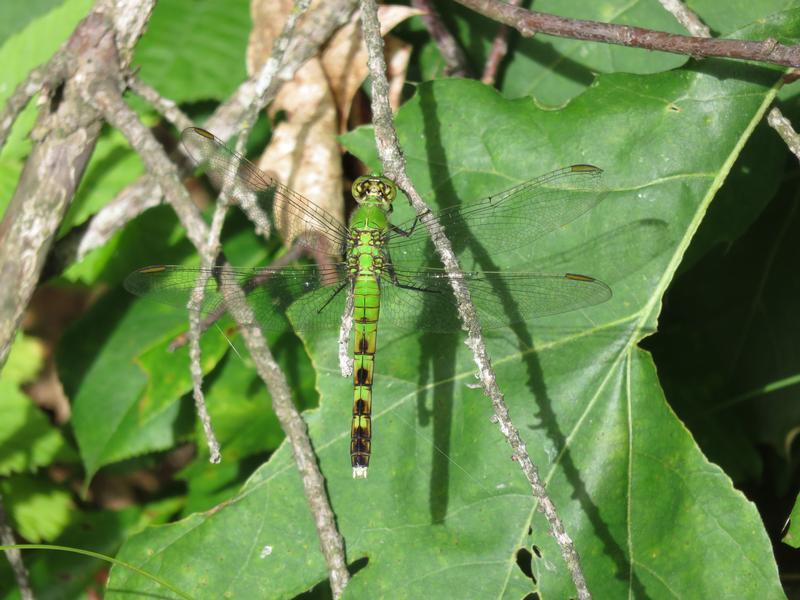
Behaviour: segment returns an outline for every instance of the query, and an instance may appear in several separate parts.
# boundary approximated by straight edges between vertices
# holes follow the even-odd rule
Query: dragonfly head
[[[354,182],[352,188],[352,195],[358,204],[372,204],[380,206],[384,211],[390,211],[392,203],[396,195],[396,186],[391,180],[376,174],[372,174],[358,177]]]

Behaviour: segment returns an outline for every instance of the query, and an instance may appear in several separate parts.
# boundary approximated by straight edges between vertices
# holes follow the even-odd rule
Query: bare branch
[[[135,74],[130,74],[127,78],[126,82],[130,90],[146,101],[171,124],[179,131],[181,131],[194,125],[191,119],[180,110],[175,102],[160,95],[159,92],[144,82]]]
[[[365,39],[369,53],[369,67],[372,83],[372,107],[377,149],[387,176],[395,181],[409,198],[419,217],[426,227],[448,275],[458,306],[459,315],[467,332],[467,345],[471,350],[478,369],[478,376],[485,394],[490,398],[495,412],[493,419],[511,446],[513,459],[518,463],[529,481],[533,493],[546,517],[568,567],[580,599],[586,599],[590,597],[577,552],[559,517],[534,464],[528,454],[524,442],[512,422],[489,357],[475,309],[463,279],[455,276],[461,272],[456,257],[441,225],[417,192],[405,170],[405,161],[398,143],[388,99],[388,83],[376,7],[373,0],[361,0],[362,20]]]
[[[127,224],[148,209],[161,204],[162,196],[160,188],[151,178],[145,176],[140,178],[120,192],[112,201],[97,212],[92,219],[73,229],[54,245],[42,276],[45,279],[63,272],[70,264],[83,260],[91,251],[104,245]]]
[[[791,123],[781,112],[777,107],[770,109],[767,120],[768,124],[776,130],[787,145],[792,153],[800,160],[800,137],[794,129]]]
[[[354,287],[348,283],[345,307],[340,327],[339,339],[338,341],[340,370],[343,377],[349,377],[353,375],[353,361],[352,356],[348,347],[351,332],[353,327],[354,319]]]
[[[65,74],[65,66],[63,49],[57,52],[48,63],[34,69],[29,73],[25,80],[18,85],[7,101],[0,115],[0,151],[4,147],[14,122],[33,96],[47,87],[51,87],[53,83],[62,79]]]
[[[246,302],[243,290],[224,285],[227,309],[236,321],[259,374],[266,385],[272,399],[272,407],[292,448],[296,463],[303,479],[305,494],[314,518],[322,550],[328,565],[332,589],[342,590],[349,578],[344,560],[343,542],[337,529],[334,516],[327,499],[323,477],[319,471],[304,421],[294,405],[285,376],[271,354],[251,308]],[[113,126],[120,130],[141,157],[151,176],[157,181],[167,201],[174,209],[192,243],[199,249],[204,248],[210,231],[179,180],[177,167],[171,163],[162,147],[123,100],[117,88],[107,85],[99,85],[85,90],[86,98],[91,100]]]
[[[445,74],[458,77],[471,77],[470,71],[467,59],[458,42],[442,22],[441,17],[430,0],[412,0],[412,6],[424,12],[421,18],[432,38],[436,44],[446,63]]]
[[[508,50],[508,37],[510,30],[508,26],[501,24],[495,37],[480,80],[487,85],[494,85],[499,67]],[[521,0],[509,0],[509,5],[518,6],[521,4]]]
[[[34,600],[34,595],[30,583],[28,572],[22,559],[20,551],[16,548],[5,550],[5,555],[11,566],[22,600]],[[2,496],[0,494],[0,544],[7,546],[12,546],[16,544],[15,536],[8,522]]]
[[[796,67],[800,67],[800,46],[786,46],[771,38],[761,41],[752,41],[694,37],[679,35],[642,28],[567,18],[524,9],[496,0],[456,0],[460,3],[492,19],[515,28],[522,36],[529,37],[536,33],[543,33],[554,36],[613,44],[699,57],[723,57],[757,61]]]
[[[693,36],[707,38],[711,38],[711,31],[700,19],[696,14],[685,6],[681,0],[659,0],[662,6],[675,17],[678,22]]]

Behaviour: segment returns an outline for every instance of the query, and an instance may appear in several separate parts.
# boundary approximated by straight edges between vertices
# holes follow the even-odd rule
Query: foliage
[[[800,117],[793,86],[782,87],[781,69],[724,60],[700,60],[539,36],[513,41],[496,86],[444,78],[437,49],[417,19],[398,32],[414,48],[408,79],[420,78],[395,118],[412,180],[432,207],[468,203],[560,166],[587,162],[603,167],[606,196],[596,209],[528,247],[505,253],[474,252],[466,256],[465,269],[574,272],[593,275],[611,285],[615,296],[603,305],[486,334],[494,365],[513,418],[579,551],[591,591],[598,597],[782,597],[780,574],[792,569],[792,560],[772,555],[796,498],[797,365],[798,217],[795,163],[763,118],[778,94],[789,115]],[[186,347],[170,353],[167,345],[186,328],[186,314],[126,295],[120,281],[134,268],[153,263],[197,265],[196,255],[167,206],[146,212],[50,287],[70,291],[78,284],[98,298],[47,342],[21,335],[0,380],[0,490],[16,531],[30,541],[46,541],[108,553],[162,577],[194,598],[326,596],[327,573],[298,473],[260,380],[228,321],[203,336],[203,363],[209,407],[222,446],[223,464],[209,465],[200,427],[194,421]],[[319,333],[269,332],[268,340],[303,411],[345,544],[352,579],[348,597],[478,597],[570,596],[575,591],[558,551],[480,391],[474,388],[474,363],[460,336],[401,331],[381,324],[375,385],[374,452],[368,481],[352,481],[348,453],[352,382],[339,375],[335,338]],[[160,2],[135,58],[143,79],[199,118],[241,81],[250,24],[245,3],[171,1]],[[40,2],[14,14],[16,30],[0,31],[0,58],[22,57],[44,35],[47,43],[33,61],[3,75],[0,98],[61,43],[88,8],[86,1]],[[120,134],[108,128],[103,133],[60,235],[80,225],[141,173],[141,164]],[[800,36],[800,2],[689,2],[720,36],[792,41]],[[86,559],[37,551],[24,555],[40,596],[78,597],[103,565]],[[541,1],[537,11],[681,31],[657,3]],[[222,237],[227,257],[237,266],[267,264],[283,251],[277,239],[264,246],[241,216],[233,214]],[[25,395],[51,353],[73,412],[68,423],[54,425]],[[459,7],[444,16],[479,72],[497,26]],[[29,107],[0,157],[0,211],[5,207],[26,156],[35,110]],[[113,567],[105,597],[169,593],[130,571]],[[344,147],[372,169],[378,169],[371,128],[365,124],[340,137]],[[2,597],[16,598],[9,567],[0,568]],[[393,223],[414,218],[403,199],[396,201]],[[173,467],[189,441],[197,446],[196,455]],[[798,518],[793,518],[784,541],[796,547]],[[158,118],[140,102],[131,102],[152,123]],[[124,509],[110,499],[121,488]]]

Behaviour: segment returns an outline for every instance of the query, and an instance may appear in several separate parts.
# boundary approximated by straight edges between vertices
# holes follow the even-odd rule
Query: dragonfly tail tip
[[[368,468],[364,466],[354,466],[353,469],[353,479],[367,479]]]

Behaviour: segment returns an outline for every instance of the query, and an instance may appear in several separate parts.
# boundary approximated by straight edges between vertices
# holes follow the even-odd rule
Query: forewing
[[[470,249],[474,254],[477,250],[493,255],[524,246],[551,231],[576,219],[597,205],[603,198],[600,188],[602,169],[589,165],[573,165],[540,176],[500,193],[472,203],[442,209],[436,215],[458,255]],[[389,249],[396,264],[412,268],[429,264],[432,250],[425,227],[419,224],[414,229],[412,221],[398,227],[404,231],[415,230],[409,237],[394,232],[389,239]]]
[[[591,277],[574,274],[549,274],[518,272],[463,272],[454,277],[467,285],[483,327],[487,329],[501,328],[540,317],[568,312],[602,303],[611,298],[611,290],[606,284]],[[428,269],[418,272],[397,271],[397,286],[386,275],[382,281],[381,318],[401,328],[434,331],[456,331],[462,326],[457,313],[457,307],[448,275],[443,270]]]
[[[313,330],[339,327],[345,300],[330,301],[342,284],[344,273],[339,265],[322,268],[314,266],[304,266],[293,268],[244,268],[216,267],[209,269],[164,265],[141,268],[129,275],[124,284],[127,290],[139,296],[162,303],[186,309],[197,280],[202,273],[208,275],[201,312],[205,316],[217,315],[226,311],[225,298],[229,289],[242,288],[245,292],[245,301],[253,310],[261,326],[266,329],[279,330],[288,326],[287,314],[291,315],[292,326],[298,330]],[[335,296],[347,296],[343,290]]]
[[[277,229],[284,239],[298,242],[314,250],[340,258],[343,252],[348,230],[339,220],[306,198],[281,184],[243,157],[229,148],[218,138],[206,130],[192,127],[184,130],[181,136],[186,151],[197,163],[204,166],[207,174],[217,188],[222,189],[230,181],[233,186],[233,195],[238,197],[254,192],[271,204]]]

